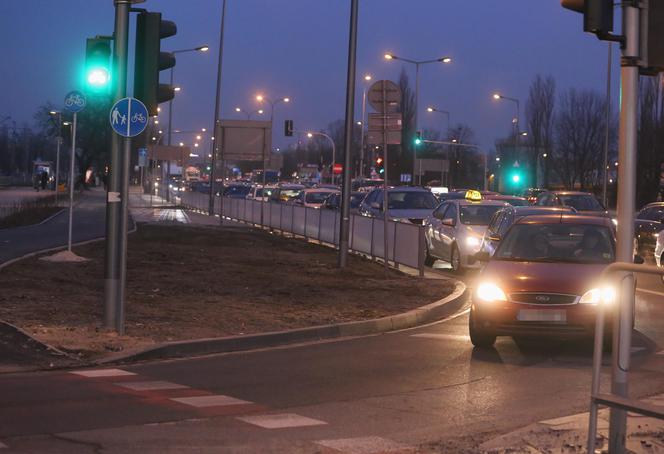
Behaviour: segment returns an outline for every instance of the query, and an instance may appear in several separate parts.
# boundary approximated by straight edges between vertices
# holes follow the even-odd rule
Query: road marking
[[[284,413],[282,414],[275,414],[251,416],[240,417],[236,418],[247,423],[268,429],[276,429],[302,427],[325,425],[328,423],[322,421],[290,413]]]
[[[7,449],[8,447],[7,445],[1,442],[0,443],[0,449]]]
[[[137,375],[131,372],[120,369],[102,369],[98,370],[87,370],[70,372],[73,374],[89,378],[106,377],[113,377],[126,376]]]
[[[639,288],[637,288],[637,291],[640,292],[654,295],[664,297],[664,292],[661,292],[650,290]]]
[[[375,436],[365,437],[325,440],[320,440],[315,442],[316,444],[343,452],[349,454],[372,454],[396,452],[402,452],[407,450],[411,450],[414,448],[387,439]]]
[[[470,340],[470,337],[467,335],[460,335],[436,333],[423,333],[419,334],[414,334],[410,336],[413,337],[424,338],[435,339],[446,340],[461,341],[466,342]]]
[[[181,389],[188,388],[187,386],[169,382],[165,381],[140,381],[138,382],[123,382],[115,383],[115,385],[119,386],[136,391],[168,390],[173,389]]]
[[[253,404],[250,402],[223,395],[208,395],[206,396],[197,396],[191,397],[171,398],[170,400],[195,407],[200,408],[218,406],[245,405]]]

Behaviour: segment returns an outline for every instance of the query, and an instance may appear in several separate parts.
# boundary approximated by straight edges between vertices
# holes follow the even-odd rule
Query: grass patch
[[[63,208],[56,206],[55,199],[55,195],[30,200],[17,202],[8,207],[3,207],[2,211],[4,216],[0,218],[0,229],[12,228],[31,225],[39,223],[61,210]]]

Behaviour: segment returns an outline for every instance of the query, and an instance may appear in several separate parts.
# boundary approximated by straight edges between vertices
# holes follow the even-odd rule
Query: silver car
[[[454,199],[441,203],[425,221],[425,264],[432,266],[437,259],[449,262],[454,272],[461,272],[469,268],[480,268],[480,262],[476,260],[474,256],[480,249],[485,231],[494,214],[499,210],[507,205],[506,202],[486,200],[476,201],[464,199]]]
[[[430,216],[432,211],[438,203],[437,199],[429,190],[419,187],[388,187],[388,215],[389,219],[403,222],[409,222],[415,224],[422,224],[424,219]],[[359,209],[360,214],[366,216],[379,218],[383,218],[383,188],[372,190],[361,203]]]

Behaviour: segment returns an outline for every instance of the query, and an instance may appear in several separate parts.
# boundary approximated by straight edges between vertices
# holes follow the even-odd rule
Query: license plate
[[[552,322],[566,322],[566,310],[541,310],[527,309],[523,309],[518,312],[517,316],[517,320],[522,321]]]

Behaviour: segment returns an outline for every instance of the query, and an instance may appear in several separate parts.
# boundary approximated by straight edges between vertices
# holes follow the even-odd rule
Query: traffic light
[[[382,157],[378,157],[376,160],[376,164],[375,167],[377,172],[382,175],[382,173],[383,175],[385,170],[384,167],[384,162]]]
[[[584,14],[584,31],[596,34],[599,39],[606,39],[613,30],[614,9],[613,0],[561,0],[561,5],[565,8]]]
[[[87,38],[86,43],[85,83],[86,90],[87,94],[98,95],[108,94],[111,82],[111,47],[109,38]]]
[[[169,101],[174,98],[175,90],[173,86],[159,83],[159,72],[174,67],[176,63],[175,54],[167,52],[161,52],[161,39],[173,36],[177,33],[177,27],[174,22],[161,20],[161,13],[151,12],[141,12],[137,17],[134,86],[134,96],[143,102],[146,106],[150,116],[156,116],[158,104]]]
[[[293,136],[293,130],[294,132],[293,124],[293,120],[285,120],[284,131],[285,136],[289,137]]]
[[[422,142],[422,132],[420,131],[416,131],[415,134],[415,142],[414,140],[415,145],[420,145]]]

